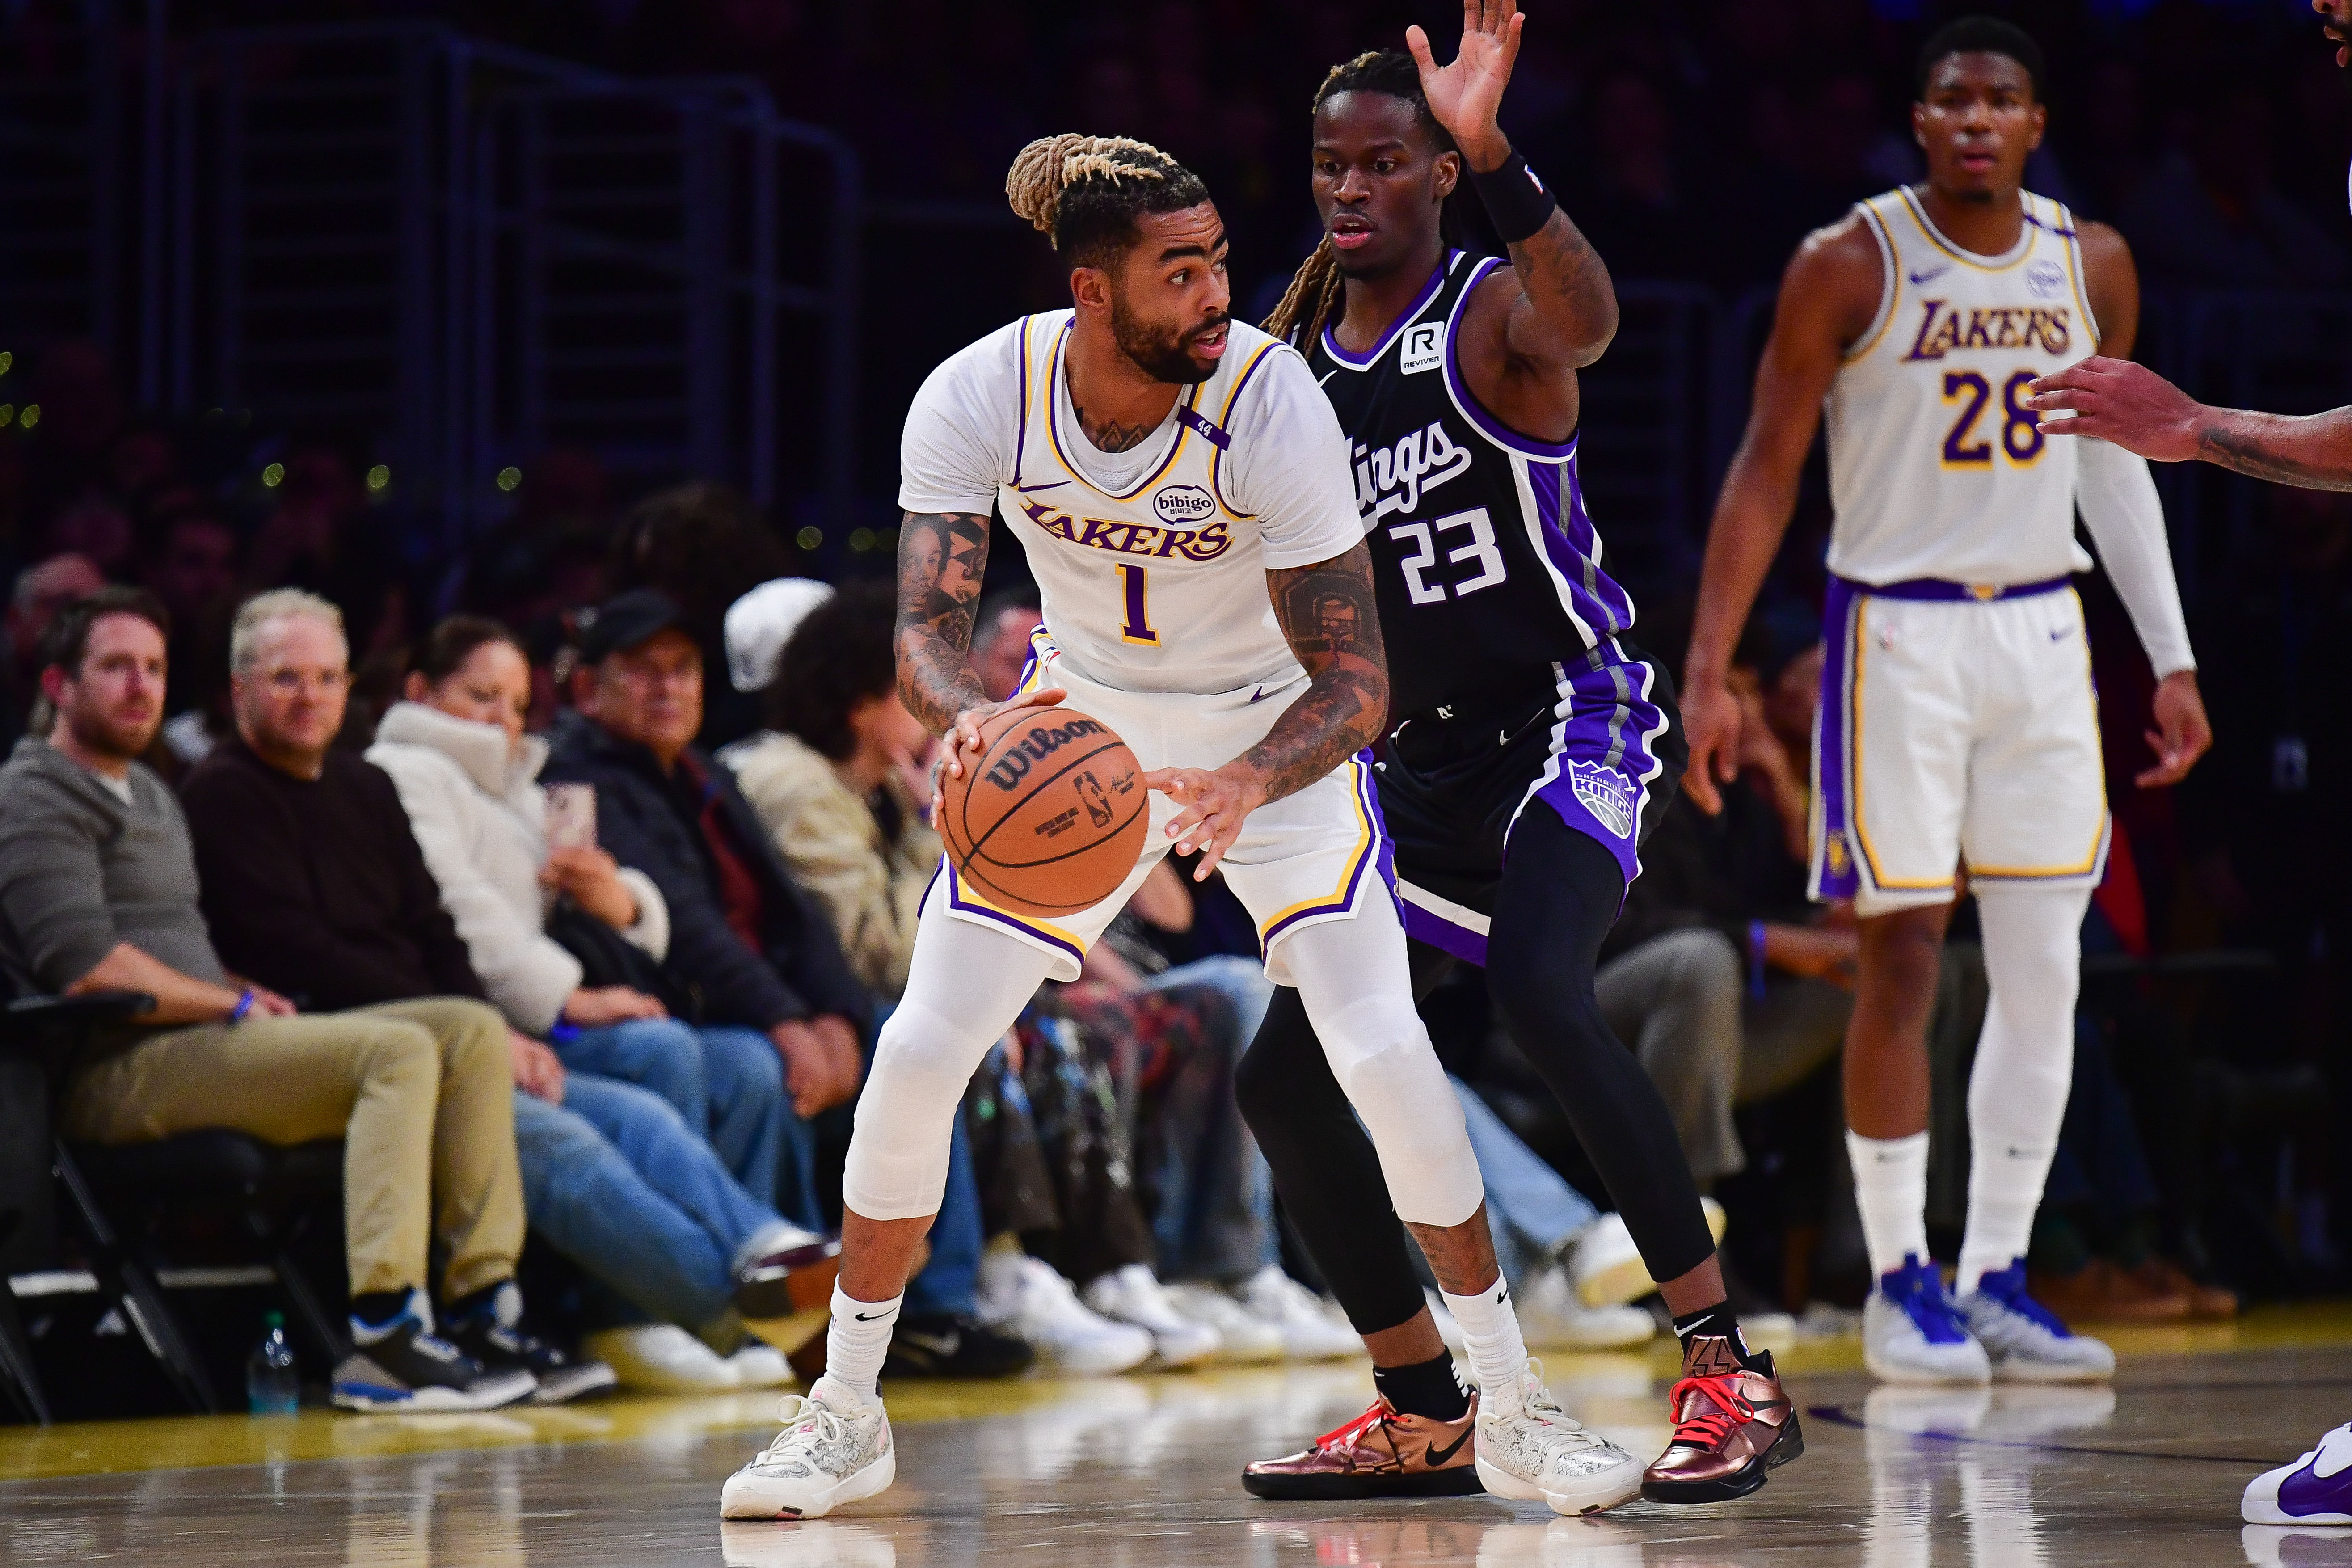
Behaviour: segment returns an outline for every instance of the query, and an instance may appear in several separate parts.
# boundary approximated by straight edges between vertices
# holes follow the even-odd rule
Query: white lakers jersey
[[[1825,405],[1834,518],[1827,564],[1837,575],[1873,585],[1928,577],[1972,584],[2011,584],[2056,578],[2092,565],[2074,535],[2077,442],[2046,437],[2025,402],[2030,383],[2092,355],[2097,342],[2074,220],[2063,205],[2027,192],[2021,239],[2002,257],[1976,256],[1940,234],[1912,191],[1901,187],[1856,205],[1881,250],[1886,274],[1878,314],[1838,372]]]
[[[1129,452],[1105,455],[1087,443],[1069,396],[1066,362],[1075,312],[1065,310],[1027,318],[987,337],[941,365],[916,398],[902,446],[901,506],[910,512],[997,510],[1017,533],[1039,586],[1045,626],[1068,668],[1115,689],[1213,694],[1260,685],[1272,691],[1299,678],[1301,669],[1274,616],[1265,573],[1339,557],[1361,542],[1347,438],[1297,352],[1239,321],[1231,324],[1225,355],[1208,381],[1182,388],[1163,426]]]

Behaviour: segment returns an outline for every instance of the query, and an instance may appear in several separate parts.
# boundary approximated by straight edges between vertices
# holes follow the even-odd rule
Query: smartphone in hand
[[[562,849],[595,847],[598,843],[594,785],[578,783],[559,783],[547,786],[547,836],[551,848]]]

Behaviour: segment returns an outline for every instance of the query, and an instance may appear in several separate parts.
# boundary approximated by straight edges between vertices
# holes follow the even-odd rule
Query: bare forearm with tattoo
[[[1619,328],[1619,305],[1606,265],[1564,210],[1555,210],[1542,230],[1507,247],[1527,304],[1538,321],[1569,351],[1571,361],[1579,368],[1598,359]]]
[[[898,688],[902,703],[934,733],[945,735],[960,713],[991,700],[968,657],[973,631],[973,613],[986,565],[990,517],[981,514],[908,514],[902,520],[898,557],[898,598],[896,637]]]
[[[2352,408],[2341,408],[2309,416],[2287,416],[2237,410],[2206,408],[2196,420],[2196,455],[2206,461],[2250,477],[2290,486],[2331,490],[2352,490]]]
[[[1269,588],[1279,626],[1311,679],[1308,688],[1276,721],[1264,739],[1240,760],[1264,782],[1266,800],[1278,799],[1312,784],[1377,738],[1386,717],[1389,686],[1368,548],[1360,543],[1344,555],[1307,567],[1268,571]]]

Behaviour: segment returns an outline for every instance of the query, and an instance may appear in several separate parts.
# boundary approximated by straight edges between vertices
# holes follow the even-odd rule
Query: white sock
[[[1968,1218],[1956,1285],[1961,1294],[1974,1289],[1983,1274],[2005,1269],[2025,1254],[2071,1089],[2081,924],[2090,894],[2086,889],[1988,891],[1979,889],[1979,909],[1990,996],[1969,1090],[1971,1161]]]
[[[848,1297],[837,1281],[832,1298],[825,1377],[844,1385],[869,1405],[877,1398],[877,1377],[887,1352],[895,1322],[903,1301],[903,1293],[880,1302],[861,1302]]]
[[[1873,1275],[1878,1278],[1902,1267],[1907,1255],[1926,1261],[1929,1255],[1924,1220],[1929,1139],[1925,1131],[1911,1136],[1891,1140],[1868,1139],[1849,1131],[1847,1140],[1858,1207]]]
[[[1441,1291],[1441,1298],[1464,1331],[1473,1375],[1480,1389],[1482,1409],[1507,1415],[1518,1414],[1522,1407],[1521,1381],[1528,1356],[1506,1282],[1499,1275],[1494,1284],[1477,1294],[1465,1297]]]

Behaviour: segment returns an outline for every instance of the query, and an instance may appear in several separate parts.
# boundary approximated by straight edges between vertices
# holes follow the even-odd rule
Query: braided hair
[[[1137,237],[1139,221],[1143,216],[1184,209],[1209,201],[1207,189],[1199,177],[1173,158],[1148,143],[1126,138],[1066,133],[1033,141],[1017,154],[1006,176],[1006,197],[1014,213],[1049,237],[1058,256],[1074,267],[1109,268]]]
[[[1441,153],[1458,151],[1452,136],[1436,119],[1422,88],[1418,68],[1410,55],[1395,50],[1368,51],[1332,68],[1312,99],[1310,113],[1319,113],[1333,96],[1354,91],[1374,92],[1401,100],[1412,106],[1415,121]],[[1264,331],[1304,351],[1319,334],[1344,290],[1337,254],[1327,235],[1299,268],[1284,296],[1264,323]]]

